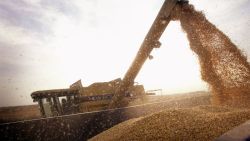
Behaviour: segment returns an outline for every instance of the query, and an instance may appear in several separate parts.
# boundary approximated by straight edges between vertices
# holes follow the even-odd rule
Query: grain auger
[[[110,106],[110,108],[127,106],[126,105],[127,103],[123,99],[128,88],[132,86],[133,86],[134,82],[135,79],[141,69],[147,58],[151,57],[150,53],[151,53],[154,48],[158,48],[162,45],[161,44],[159,40],[167,26],[171,20],[171,13],[176,5],[181,5],[188,4],[188,0],[165,0],[158,14],[144,40],[135,58],[122,80],[122,82],[116,91],[115,94],[112,99]]]

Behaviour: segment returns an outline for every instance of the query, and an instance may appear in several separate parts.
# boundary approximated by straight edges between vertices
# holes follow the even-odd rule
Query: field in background
[[[29,105],[25,106],[21,106],[7,107],[0,107],[0,123],[10,122],[17,121],[25,120],[30,119],[40,118],[40,113],[38,105]]]
[[[36,119],[41,117],[38,105],[27,105],[29,106],[25,106],[5,107],[0,107],[0,123],[12,122],[17,121],[27,120],[32,119]],[[153,95],[145,96],[145,97],[141,99],[142,98],[132,100],[129,104],[129,106],[151,103],[165,101],[171,101],[194,97],[195,96],[203,95],[207,95],[210,93],[202,91],[197,91],[199,92],[193,92],[180,94],[166,95]],[[87,105],[88,109],[83,110],[81,111],[88,112],[102,110],[106,107],[107,107],[108,102],[106,101],[99,101],[95,102],[88,102],[83,105]]]

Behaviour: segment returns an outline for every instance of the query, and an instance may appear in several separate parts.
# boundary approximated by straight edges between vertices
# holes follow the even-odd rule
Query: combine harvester
[[[143,97],[145,94],[144,87],[141,85],[133,85],[136,83],[134,81],[140,70],[147,59],[151,56],[150,54],[154,48],[158,48],[162,45],[159,40],[165,29],[169,23],[171,19],[171,12],[176,4],[188,4],[188,0],[166,0],[164,3],[155,20],[144,40],[134,60],[122,80],[118,79],[108,82],[99,83],[95,83],[87,87],[82,87],[81,81],[78,81],[71,85],[69,89],[61,89],[51,90],[37,91],[32,93],[31,96],[35,102],[39,103],[41,115],[44,117],[55,116],[74,113],[85,112],[83,104],[90,101],[95,101],[108,100],[109,106],[104,105],[103,109],[111,109],[116,108],[127,107],[129,101],[126,97],[134,98]],[[66,107],[63,105],[68,105],[69,112],[64,112],[63,107]]]
[[[170,105],[176,105],[176,102],[172,103],[160,102],[162,103],[154,103],[127,107],[128,101],[123,99],[127,97],[133,98],[135,96],[131,96],[132,89],[138,89],[137,95],[145,96],[145,92],[143,86],[134,85],[134,81],[140,70],[145,62],[150,56],[151,51],[155,48],[159,48],[161,44],[159,40],[164,31],[171,19],[171,12],[177,4],[188,4],[188,0],[165,0],[165,1],[143,42],[133,62],[123,78],[108,82],[102,83],[114,86],[112,90],[108,90],[109,88],[105,86],[103,88],[104,92],[96,93],[96,90],[90,90],[92,86],[86,87],[82,87],[81,82],[79,81],[71,85],[69,89],[62,89],[39,91],[33,92],[31,96],[34,102],[38,102],[40,109],[41,115],[43,118],[39,119],[0,124],[0,130],[1,134],[0,139],[5,141],[12,140],[75,140],[73,141],[82,140],[86,140],[111,127],[123,121],[156,112],[169,106]],[[98,109],[100,111],[90,112],[82,110],[84,103],[91,101],[97,102],[102,100],[106,100],[110,101],[104,106]],[[78,113],[80,112],[86,112],[84,113]]]
[[[80,80],[71,85],[69,89],[63,89],[45,90],[33,92],[31,96],[34,102],[38,102],[40,112],[42,117],[52,117],[86,112],[102,110],[107,109],[109,104],[111,100],[114,95],[115,91],[121,83],[122,79],[116,79],[109,82],[100,82],[94,83],[87,87],[83,87]],[[136,84],[128,88],[125,93],[126,101],[130,101],[134,99],[141,98],[145,95],[145,91],[143,85]]]
[[[80,81],[77,82],[71,85],[69,89],[50,90],[33,92],[31,96],[35,102],[39,103],[41,115],[45,118],[10,123],[0,124],[0,130],[1,134],[0,139],[5,141],[12,140],[62,140],[70,141],[68,140],[81,141],[86,140],[111,127],[119,123],[129,119],[138,117],[153,113],[170,106],[181,107],[182,105],[188,106],[192,106],[192,98],[188,104],[175,102],[165,102],[151,103],[143,105],[131,106],[127,105],[130,99],[142,97],[146,94],[142,85],[135,85],[134,81],[140,70],[147,59],[150,58],[151,51],[155,48],[159,48],[161,44],[159,40],[168,24],[171,20],[171,12],[176,5],[181,5],[188,4],[188,0],[165,0],[165,1],[143,42],[133,62],[123,78],[124,79],[117,79],[109,82],[99,83],[95,83],[87,87],[83,87]],[[106,103],[100,103],[98,108],[90,110],[96,112],[88,112],[86,104],[91,101],[97,102],[104,101]],[[199,100],[204,102],[204,96]],[[197,99],[193,103],[197,104]],[[200,103],[201,105],[205,103]]]

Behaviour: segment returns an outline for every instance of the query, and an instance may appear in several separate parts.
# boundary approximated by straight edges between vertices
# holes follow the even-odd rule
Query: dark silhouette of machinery
[[[123,107],[127,105],[126,101],[123,101],[123,100],[125,96],[124,94],[126,90],[134,84],[134,81],[140,70],[147,59],[147,58],[151,59],[153,58],[150,54],[154,48],[158,48],[162,45],[161,44],[159,40],[163,33],[165,29],[171,20],[171,12],[177,4],[184,5],[184,4],[188,4],[188,0],[165,0],[165,1],[158,14],[150,29],[145,38],[135,58],[130,67],[123,78],[121,84],[116,91],[112,101],[110,105],[110,108],[119,107]]]
[[[34,102],[38,102],[40,108],[40,112],[43,117],[48,117],[64,115],[72,114],[82,112],[86,112],[107,109],[109,104],[111,100],[114,95],[115,91],[119,86],[122,80],[121,79],[117,79],[107,82],[100,82],[94,83],[86,87],[82,86],[81,79],[73,84],[67,89],[63,89],[45,90],[33,92],[31,96]],[[126,96],[129,101],[134,99],[143,97],[145,95],[145,91],[143,85],[136,84],[127,89],[125,93],[125,98]]]
[[[40,110],[43,116],[54,116],[58,115],[75,113],[81,111],[85,111],[81,109],[81,105],[87,102],[91,101],[95,101],[108,100],[108,102],[104,104],[103,103],[99,104],[106,108],[111,108],[122,107],[127,106],[128,102],[125,97],[135,98],[135,97],[144,95],[145,93],[144,89],[142,85],[135,85],[134,81],[140,70],[147,59],[153,59],[153,56],[149,53],[155,48],[160,48],[161,44],[159,40],[163,33],[165,29],[171,20],[171,13],[174,8],[177,4],[181,5],[188,4],[188,0],[165,0],[165,1],[158,14],[150,29],[143,42],[134,60],[123,78],[124,79],[118,79],[108,82],[99,83],[95,83],[87,87],[82,87],[80,80],[71,85],[69,89],[54,90],[50,90],[33,92],[31,96],[34,100],[34,102],[38,102],[40,106]]]

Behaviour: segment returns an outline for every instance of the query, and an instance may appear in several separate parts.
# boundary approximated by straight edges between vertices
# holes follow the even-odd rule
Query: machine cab
[[[77,113],[79,112],[78,99],[79,94],[79,90],[73,89],[57,89],[55,90],[51,90],[37,91],[32,93],[31,96],[32,97],[34,102],[38,102],[39,108],[40,108],[40,112],[42,117],[50,117],[64,115],[70,114]]]

